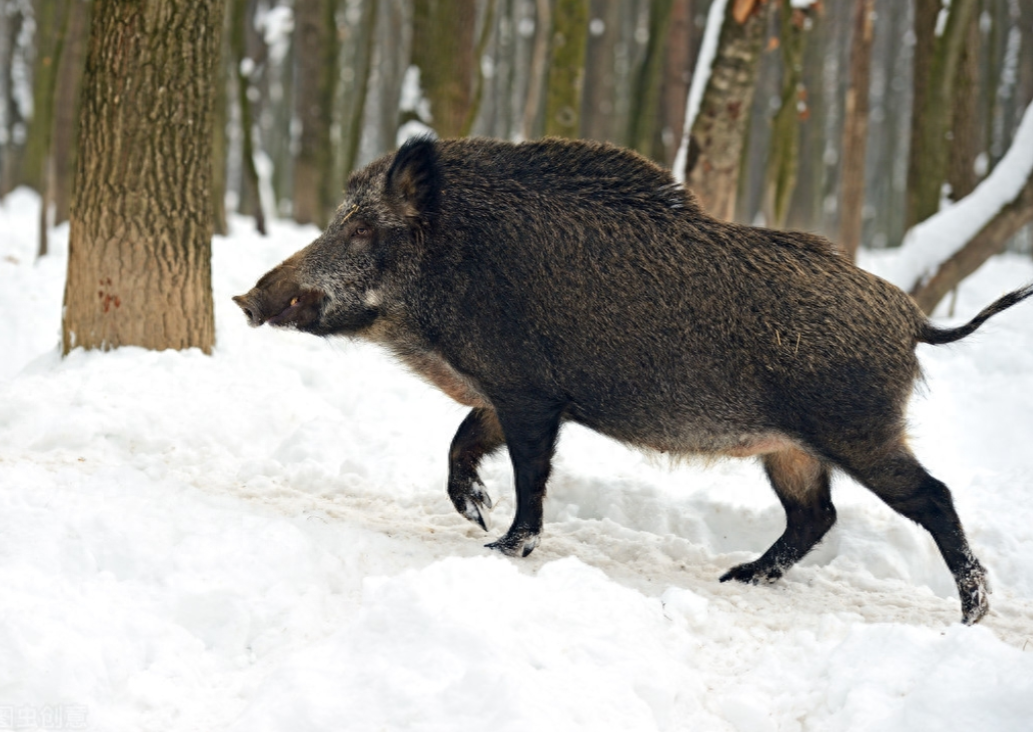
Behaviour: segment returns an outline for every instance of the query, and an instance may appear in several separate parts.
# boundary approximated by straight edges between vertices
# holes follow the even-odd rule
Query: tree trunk
[[[686,102],[691,81],[692,69],[697,50],[694,46],[693,19],[694,0],[675,0],[672,7],[669,31],[667,35],[661,97],[661,126],[660,135],[664,164],[669,167],[673,165],[685,120]]]
[[[529,71],[526,101],[524,105],[519,137],[524,140],[535,137],[542,96],[542,91],[546,79],[549,47],[549,36],[551,32],[552,22],[550,0],[535,0],[534,47]]]
[[[54,209],[53,225],[68,221],[73,180],[75,172],[76,142],[78,123],[79,102],[89,22],[90,0],[72,0],[65,41],[58,68],[55,89],[54,116],[48,182],[48,198]]]
[[[865,161],[868,127],[869,95],[874,18],[874,0],[855,0],[855,17],[852,31],[849,66],[849,84],[846,95],[843,140],[843,159],[841,183],[840,229],[838,244],[841,249],[851,260],[855,259],[862,235],[865,182]]]
[[[229,142],[227,132],[228,117],[230,69],[226,50],[229,44],[229,14],[224,14],[224,21],[220,33],[219,51],[213,71],[212,82],[214,91],[212,137],[212,167],[211,200],[213,220],[213,233],[224,237],[229,234],[225,203],[228,173],[227,168]]]
[[[940,0],[915,0],[915,55],[914,76],[915,94],[912,115],[911,151],[909,156],[907,228],[938,212],[942,186],[946,180],[951,116],[959,62],[971,19],[978,4],[977,0],[952,0],[942,32],[936,36],[937,19],[941,8]]]
[[[779,8],[780,44],[782,56],[782,73],[779,109],[772,121],[770,151],[765,168],[765,186],[764,207],[767,225],[776,228],[784,228],[791,199],[796,183],[798,165],[800,130],[800,117],[802,62],[806,38],[806,11],[790,7],[786,1]]]
[[[575,138],[580,136],[580,119],[588,29],[589,0],[557,0],[554,15],[545,112],[545,135]]]
[[[476,0],[414,0],[414,17],[412,63],[420,69],[420,80],[423,93],[429,101],[433,128],[442,139],[462,135],[472,105],[475,67],[480,63],[474,59],[474,40],[477,5]]]
[[[250,213],[254,216],[256,229],[262,235],[266,234],[265,218],[260,195],[258,174],[254,158],[254,125],[251,99],[249,93],[251,86],[250,75],[245,67],[246,49],[246,40],[245,35],[248,23],[247,0],[230,0],[231,4],[230,51],[236,78],[237,100],[239,110],[242,145],[242,174],[239,213]]]
[[[664,152],[659,142],[661,123],[661,93],[665,56],[664,52],[671,21],[673,0],[652,0],[649,11],[649,36],[645,51],[645,57],[639,70],[638,78],[633,82],[628,139],[629,145],[642,154],[659,162],[664,163]]]
[[[717,218],[729,220],[734,219],[740,167],[749,115],[754,93],[758,60],[774,3],[761,3],[757,0],[729,0],[710,77],[691,134],[693,145],[686,166],[686,183],[696,194],[705,210]]]
[[[1006,205],[961,249],[940,265],[932,277],[913,290],[911,295],[926,314],[931,314],[941,300],[991,257],[1002,252],[1007,241],[1024,226],[1033,222],[1033,176],[1031,176],[1015,199]]]
[[[79,155],[71,214],[68,272],[64,302],[63,353],[77,347],[108,349],[132,344],[153,349],[197,347],[210,354],[215,339],[210,264],[212,226],[210,194],[213,96],[212,84],[222,24],[223,0],[195,0],[191,4],[170,0],[131,3],[121,0],[99,0],[95,3],[84,82]]]
[[[329,196],[333,160],[330,131],[336,82],[337,52],[336,25],[334,17],[335,0],[296,0],[294,8],[297,81],[295,101],[295,118],[300,126],[297,152],[294,158],[293,219],[300,224],[314,223],[321,228],[327,224],[336,204]]]
[[[336,200],[351,172],[358,167],[359,148],[362,139],[365,114],[378,14],[379,3],[374,0],[363,4],[363,7],[352,57],[352,80],[345,93],[345,110],[342,122],[342,138],[343,148],[341,176],[336,180],[331,182],[336,190],[332,191]],[[397,107],[395,117],[397,121]]]
[[[947,168],[947,180],[951,189],[951,199],[957,201],[971,193],[980,180],[975,170],[975,161],[981,150],[980,102],[979,67],[981,36],[978,25],[978,13],[973,12],[965,30],[965,39],[960,54],[951,115],[950,140]]]

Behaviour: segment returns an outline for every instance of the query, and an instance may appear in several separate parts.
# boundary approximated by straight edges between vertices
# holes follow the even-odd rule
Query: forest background
[[[710,213],[734,221],[822,232],[853,257],[858,247],[898,247],[909,229],[975,189],[1006,155],[1033,94],[1033,3],[1015,0],[363,0],[207,0],[197,4],[206,22],[215,23],[213,63],[182,69],[181,76],[202,89],[198,135],[210,135],[210,177],[204,186],[213,232],[226,233],[226,210],[244,212],[262,232],[271,216],[324,226],[339,201],[349,173],[415,134],[431,132],[441,137],[484,135],[519,141],[549,135],[605,140],[635,149],[684,178]],[[103,106],[88,96],[99,87],[100,69],[84,93],[85,69],[118,35],[113,3],[102,0],[0,0],[0,197],[26,185],[42,196],[39,254],[46,254],[48,230],[72,216],[78,166],[86,182],[104,177],[77,156],[82,123]],[[972,239],[972,260],[940,278],[924,276],[911,291],[928,312],[985,258],[1005,248],[1032,250],[1033,184],[1030,180]],[[182,41],[181,58],[203,58],[204,32]],[[78,236],[73,222],[71,276]],[[186,345],[211,345],[206,334]],[[171,23],[154,31],[174,35]]]

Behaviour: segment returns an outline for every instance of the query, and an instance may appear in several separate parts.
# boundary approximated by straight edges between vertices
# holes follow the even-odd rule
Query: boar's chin
[[[344,336],[357,336],[372,326],[380,314],[378,310],[369,306],[363,305],[359,307],[337,310],[331,306],[324,309],[322,316],[304,331],[323,336],[337,335]]]

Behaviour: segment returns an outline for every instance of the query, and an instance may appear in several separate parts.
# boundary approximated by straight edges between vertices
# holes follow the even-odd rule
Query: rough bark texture
[[[1003,251],[1006,242],[1024,226],[1033,222],[1033,177],[1029,177],[1016,198],[1008,204],[992,219],[961,249],[940,265],[932,277],[914,288],[911,293],[921,309],[930,315],[941,300],[967,277],[973,273],[991,257]]]
[[[520,137],[524,139],[530,139],[535,136],[535,131],[541,105],[542,91],[546,78],[549,47],[549,36],[552,22],[550,0],[535,0],[535,39],[530,68],[528,72],[529,77],[526,101],[522,118]]]
[[[476,0],[414,0],[413,54],[412,62],[420,69],[421,90],[429,101],[433,128],[442,139],[462,135],[473,101],[473,78],[475,71],[474,40],[477,5]]]
[[[700,108],[691,133],[696,154],[689,154],[686,176],[687,184],[696,194],[704,208],[713,216],[726,220],[734,219],[740,166],[749,114],[754,92],[758,59],[773,4],[729,2],[720,36],[718,49]],[[743,22],[736,20],[737,13]]]
[[[791,8],[787,2],[779,6],[780,45],[782,56],[782,72],[779,109],[772,121],[772,131],[765,173],[765,186],[764,207],[767,225],[776,228],[784,228],[792,195],[796,185],[800,132],[800,114],[798,110],[801,99],[802,62],[806,40],[805,11]]]
[[[366,108],[378,18],[379,2],[372,0],[363,4],[362,15],[359,21],[358,34],[353,43],[351,58],[352,80],[346,86],[344,112],[342,122],[342,159],[340,177],[332,181],[328,192],[332,193],[330,214],[337,203],[340,191],[344,188],[348,175],[357,168],[360,145],[363,135],[363,121],[366,117]],[[393,117],[397,125],[397,108]]]
[[[555,7],[545,112],[545,135],[574,138],[580,136],[580,116],[588,30],[589,0],[558,0]]]
[[[230,52],[235,71],[236,79],[237,101],[239,110],[242,144],[242,175],[239,212],[254,215],[257,232],[266,234],[265,217],[259,192],[259,179],[254,160],[254,125],[251,100],[248,92],[251,85],[249,74],[245,73],[244,62],[246,55],[246,32],[248,24],[247,0],[231,0]]]
[[[628,144],[644,155],[664,163],[664,152],[660,143],[661,111],[661,94],[665,56],[664,52],[671,19],[673,0],[652,0],[649,13],[649,36],[645,51],[645,56],[634,84],[629,124]]]
[[[946,181],[951,116],[961,54],[971,19],[978,5],[977,0],[952,0],[944,29],[939,37],[935,35],[936,19],[940,11],[940,0],[915,0],[915,32],[916,38],[914,75],[915,95],[912,117],[911,151],[909,157],[907,226],[910,227],[938,212],[942,185]]]
[[[697,52],[694,42],[693,25],[693,0],[675,0],[672,7],[669,31],[667,35],[661,101],[661,140],[664,164],[669,167],[673,165],[684,124],[686,102],[691,82],[692,69]]]
[[[973,12],[968,23],[959,61],[952,113],[947,180],[951,188],[951,198],[956,201],[966,196],[974,190],[979,181],[975,168],[975,161],[982,149],[982,139],[980,121],[980,74],[979,61],[981,50],[981,35],[978,25],[978,13]]]
[[[841,188],[840,226],[838,245],[851,260],[855,259],[862,235],[865,182],[865,161],[868,125],[871,50],[874,33],[874,0],[855,0],[855,15],[851,41],[849,68],[850,81],[846,94],[843,139],[843,160]]]
[[[50,164],[48,168],[48,199],[54,210],[53,224],[60,224],[68,220],[75,166],[79,102],[89,24],[90,0],[72,0],[70,7],[64,46],[60,58],[55,86],[54,121],[51,143]]]
[[[304,224],[312,223],[324,228],[336,206],[336,198],[341,186],[337,185],[332,197],[329,182],[332,170],[331,137],[330,132],[337,64],[337,47],[334,0],[296,0],[294,8],[297,75],[295,117],[300,126],[297,152],[294,159],[293,212],[295,221]]]
[[[210,194],[213,98],[211,81],[217,57],[223,6],[221,0],[127,2],[123,0],[98,0],[95,5],[84,80],[79,157],[72,208],[63,334],[63,353],[77,347],[108,349],[130,344],[155,349],[197,347],[209,353],[215,341],[210,265],[212,227]]]

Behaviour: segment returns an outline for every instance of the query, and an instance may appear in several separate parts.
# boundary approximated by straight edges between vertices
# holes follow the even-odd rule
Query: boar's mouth
[[[277,298],[278,302],[271,302],[268,294],[256,288],[245,295],[236,296],[232,299],[240,306],[252,327],[258,327],[265,323],[281,327],[293,327],[303,330],[318,321],[325,294],[318,290],[299,290],[288,298]]]

